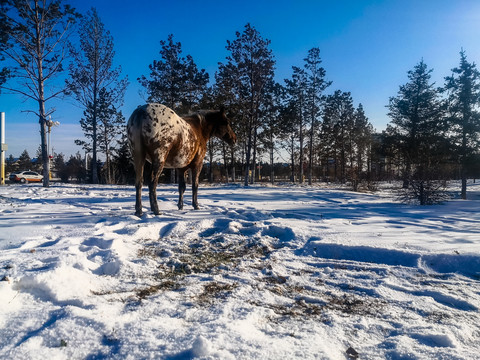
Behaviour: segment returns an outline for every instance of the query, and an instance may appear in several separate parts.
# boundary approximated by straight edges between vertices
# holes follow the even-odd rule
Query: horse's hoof
[[[143,213],[141,212],[135,212],[135,215],[140,218],[142,217]]]
[[[178,208],[178,210],[183,210],[183,203],[181,206],[179,203]]]
[[[159,211],[154,211],[154,215],[161,215],[163,214]]]

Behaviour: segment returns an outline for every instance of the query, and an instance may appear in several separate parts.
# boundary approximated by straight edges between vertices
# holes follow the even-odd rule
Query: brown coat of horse
[[[158,180],[163,168],[178,169],[179,197],[178,208],[183,209],[183,195],[186,188],[185,181],[185,173],[188,169],[192,169],[192,203],[194,208],[198,210],[198,202],[197,198],[199,177],[206,151],[207,143],[211,136],[215,136],[232,145],[236,142],[236,136],[231,127],[223,109],[219,111],[203,111],[182,118],[166,106],[159,104],[148,104],[139,107],[133,112],[127,123],[127,133],[133,157],[136,176],[136,196],[135,215],[142,216],[141,194],[142,190],[144,166],[147,159],[152,165],[152,174],[148,176],[149,196],[151,209],[156,215],[160,214],[158,207],[156,191]]]

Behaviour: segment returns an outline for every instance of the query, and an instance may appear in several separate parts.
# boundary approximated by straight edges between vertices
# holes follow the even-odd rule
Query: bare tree
[[[14,92],[34,101],[38,104],[38,110],[27,110],[36,114],[39,118],[43,167],[43,187],[49,187],[49,161],[47,145],[47,138],[48,116],[54,112],[53,108],[48,109],[45,103],[65,93],[65,88],[53,80],[63,72],[63,63],[65,59],[68,40],[74,21],[79,16],[71,6],[62,4],[61,0],[3,0],[0,6],[3,21],[2,30],[8,32],[8,37],[1,49],[3,54],[13,65],[9,67],[10,75],[15,78],[16,83],[2,88]]]

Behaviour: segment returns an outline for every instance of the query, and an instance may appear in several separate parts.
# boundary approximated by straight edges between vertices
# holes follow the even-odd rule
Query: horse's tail
[[[142,127],[144,122],[147,117],[146,106],[140,106],[134,110],[127,123],[128,138],[132,154],[135,158],[135,153],[139,151],[142,148],[144,143]]]

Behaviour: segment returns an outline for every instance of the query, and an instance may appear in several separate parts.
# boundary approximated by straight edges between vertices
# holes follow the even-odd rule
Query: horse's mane
[[[206,120],[207,115],[211,114],[216,113],[219,111],[217,110],[199,110],[190,114],[185,117],[185,118],[196,119],[199,121],[200,125],[204,125],[203,124]]]
[[[215,113],[219,112],[217,111],[219,110],[199,110],[195,112],[191,115],[196,115],[200,116],[205,117],[210,114]]]

